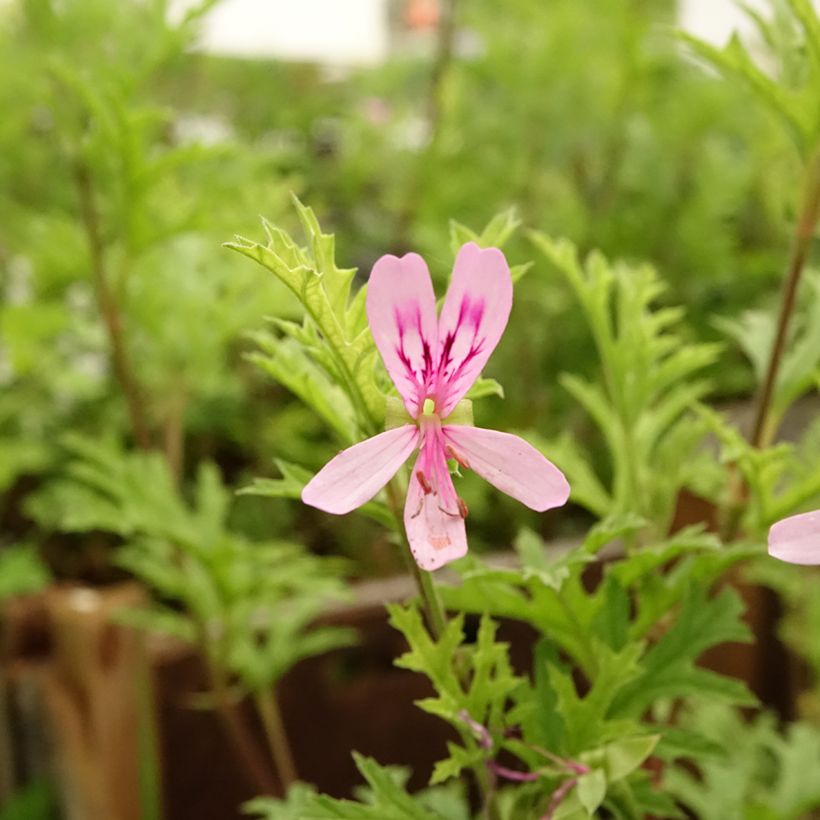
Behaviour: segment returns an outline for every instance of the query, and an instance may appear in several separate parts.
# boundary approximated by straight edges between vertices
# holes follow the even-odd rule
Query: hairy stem
[[[399,535],[403,549],[403,555],[415,582],[424,607],[425,615],[430,633],[436,640],[440,638],[444,631],[447,620],[443,608],[429,572],[420,569],[412,554],[404,526],[400,493],[394,478],[386,486],[389,506],[396,522],[396,530]]]
[[[804,194],[800,215],[794,233],[791,253],[786,271],[776,332],[764,380],[758,393],[753,427],[750,442],[758,449],[768,445],[776,432],[769,420],[777,379],[788,339],[788,332],[794,312],[799,284],[809,255],[812,240],[820,215],[820,150],[817,150],[807,165],[804,186]]]
[[[135,377],[126,344],[121,310],[111,286],[106,266],[104,246],[100,230],[91,171],[83,161],[77,161],[74,171],[76,188],[79,196],[82,220],[90,252],[96,298],[108,335],[113,370],[125,397],[131,426],[136,443],[143,449],[151,449],[151,439],[141,392]]]
[[[230,692],[227,680],[219,664],[211,658],[206,647],[203,647],[203,654],[207,662],[210,681],[216,704],[216,708],[226,732],[236,751],[253,788],[262,794],[271,795],[276,794],[276,785],[271,772],[235,702]]]
[[[284,793],[298,780],[298,774],[288,740],[275,691],[272,689],[259,692],[255,695],[256,706],[261,717],[268,743]]]

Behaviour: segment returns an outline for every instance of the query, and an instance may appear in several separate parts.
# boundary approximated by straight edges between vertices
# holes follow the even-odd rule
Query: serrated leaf
[[[735,591],[726,588],[712,598],[707,598],[703,591],[692,591],[684,601],[676,620],[670,629],[647,653],[641,661],[641,673],[620,691],[613,704],[613,714],[637,715],[653,701],[667,697],[710,696],[751,705],[756,701],[741,682],[695,667],[696,659],[708,648],[728,641],[747,642],[750,638],[749,629],[741,620],[743,605]]]
[[[483,755],[478,748],[469,750],[448,741],[447,745],[448,757],[436,762],[429,782],[431,786],[443,783],[452,778],[459,776],[463,770],[472,766],[477,763],[483,764]]]

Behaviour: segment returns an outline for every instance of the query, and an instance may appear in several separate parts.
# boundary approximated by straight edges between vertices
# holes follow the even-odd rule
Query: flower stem
[[[770,355],[766,374],[758,395],[754,423],[750,441],[755,448],[762,448],[768,445],[775,432],[769,419],[777,378],[788,339],[788,332],[794,312],[799,283],[808,258],[812,240],[820,215],[820,148],[807,163],[803,200],[800,216],[794,232],[792,247],[785,278],[775,338]]]
[[[266,689],[255,694],[255,702],[263,723],[268,743],[284,793],[298,780],[298,774],[288,740],[275,691]]]
[[[424,607],[428,628],[432,637],[438,640],[443,633],[447,622],[446,616],[430,573],[421,569],[415,561],[407,538],[402,516],[402,507],[399,490],[394,479],[389,482],[386,488],[389,506],[396,522],[396,527],[403,549],[403,555],[415,582]]]
[[[809,254],[812,240],[820,215],[820,147],[807,163],[803,186],[804,193],[799,218],[794,231],[791,251],[786,270],[774,342],[771,350],[765,375],[757,396],[750,442],[756,449],[762,449],[770,444],[776,432],[776,425],[771,418],[771,412],[777,380],[788,339],[788,333],[794,312],[799,285]],[[729,497],[721,533],[725,540],[733,540],[737,535],[749,495],[749,486],[736,467],[731,470],[729,480]]]

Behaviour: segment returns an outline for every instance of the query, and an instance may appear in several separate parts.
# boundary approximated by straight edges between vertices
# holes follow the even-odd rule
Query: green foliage
[[[797,400],[815,389],[820,375],[820,277],[816,274],[805,281],[802,296],[799,300],[791,331],[792,335],[778,375],[769,416],[769,428],[766,432],[766,441],[773,440],[785,413]],[[736,341],[753,366],[756,382],[762,383],[775,334],[775,317],[772,312],[748,311],[738,319],[720,319],[718,325]]]
[[[252,271],[234,270],[230,258],[212,251],[227,222],[240,225],[263,190],[271,213],[285,205],[287,187],[275,151],[256,146],[252,150],[228,134],[213,143],[191,131],[184,112],[167,107],[157,94],[164,79],[176,73],[212,0],[195,3],[183,14],[174,14],[168,2],[80,0],[6,4],[0,17],[0,102],[5,113],[0,131],[0,184],[9,194],[0,205],[0,381],[4,390],[0,405],[1,489],[12,491],[30,475],[47,475],[58,469],[61,453],[57,443],[66,429],[133,435],[123,393],[136,394],[152,438],[175,443],[181,464],[188,444],[198,453],[235,446],[248,461],[266,441],[245,431],[261,427],[249,400],[257,381],[254,370],[237,366],[236,339],[240,331],[257,323],[265,313],[286,312],[280,296]],[[115,352],[110,325],[119,328],[121,353]],[[135,386],[129,391],[123,386],[123,368]]]
[[[573,374],[563,374],[562,384],[588,413],[605,440],[611,475],[608,489],[591,477],[577,446],[564,441],[564,450],[570,450],[566,459],[556,454],[559,465],[565,468],[579,502],[589,504],[596,515],[632,513],[646,518],[662,534],[669,526],[680,489],[687,484],[700,462],[693,458],[703,438],[703,427],[690,409],[710,388],[702,370],[715,362],[720,348],[715,345],[686,343],[677,328],[683,312],[674,308],[658,308],[654,304],[664,289],[652,268],[610,264],[601,254],[592,253],[582,265],[575,247],[567,240],[555,241],[541,234],[532,234],[533,241],[570,284],[582,308],[598,351],[601,373],[600,384]]]
[[[364,306],[364,293],[361,289],[353,299],[349,294],[356,270],[337,268],[334,237],[323,233],[312,210],[295,199],[295,204],[308,243],[308,247],[300,247],[281,229],[263,219],[268,244],[263,245],[241,237],[226,246],[262,264],[293,292],[304,310],[303,322],[278,322],[275,327],[287,338],[295,339],[298,344],[287,347],[273,334],[258,336],[266,356],[260,359],[270,374],[283,376],[281,356],[291,356],[291,375],[285,376],[285,384],[324,417],[341,387],[351,408],[348,412],[342,404],[339,422],[333,422],[334,426],[342,426],[342,435],[351,436],[344,417],[355,415],[360,433],[373,434],[384,417],[384,400],[376,383],[375,371],[376,349],[369,331]],[[312,363],[322,368],[324,376],[317,374],[314,366],[310,377]]]
[[[521,682],[512,672],[506,645],[495,641],[496,626],[490,618],[482,618],[474,646],[464,647],[463,616],[456,617],[447,624],[444,634],[436,641],[431,638],[417,609],[388,606],[391,624],[403,634],[411,649],[397,660],[397,666],[423,673],[431,680],[437,696],[419,702],[419,707],[450,722],[462,735],[463,746],[448,744],[449,757],[437,763],[431,779],[433,785],[447,780],[459,774],[464,767],[481,763],[487,756],[487,750],[483,750],[466,730],[465,716],[487,727],[491,735],[499,736],[501,729],[505,701]]]
[[[747,721],[736,713],[718,704],[702,705],[687,715],[684,721],[721,745],[732,744],[722,755],[698,761],[698,771],[676,767],[669,770],[665,778],[670,792],[698,817],[708,820],[723,818],[737,818],[741,820],[801,820],[820,807],[820,786],[810,774],[820,762],[820,733],[815,725],[797,722],[784,731],[778,730],[774,716],[764,712]]]
[[[50,574],[47,568],[34,550],[24,546],[18,546],[0,549],[0,603],[9,598],[36,592],[45,586],[50,581]]]
[[[752,58],[739,37],[735,34],[725,49],[718,49],[693,37],[683,35],[684,40],[694,53],[725,73],[737,78],[748,86],[762,103],[780,119],[792,136],[799,150],[806,155],[812,153],[820,143],[820,117],[817,113],[820,108],[820,20],[811,0],[786,0],[782,3],[773,4],[777,14],[769,21],[762,15],[753,11],[748,12],[756,26],[763,42],[770,49],[776,68],[776,76],[772,77],[767,69],[761,68]]]
[[[56,816],[56,809],[53,792],[46,782],[35,782],[11,796],[10,800],[0,808],[0,820],[53,820]]]
[[[94,535],[111,545],[112,561],[149,585],[156,601],[127,620],[201,646],[212,666],[246,691],[266,692],[297,659],[348,642],[350,634],[312,625],[327,603],[342,593],[340,564],[315,557],[280,536],[314,538],[319,527],[275,502],[254,520],[250,499],[234,507],[220,471],[240,482],[272,462],[280,477],[256,480],[244,494],[294,500],[331,446],[350,444],[390,424],[391,385],[377,362],[355,268],[336,264],[336,254],[365,270],[381,252],[419,249],[440,277],[460,243],[504,246],[511,260],[522,259],[521,222],[578,244],[532,235],[552,265],[537,276],[515,263],[516,299],[509,331],[470,399],[505,396],[478,406],[480,422],[503,429],[530,428],[571,479],[574,500],[597,520],[581,547],[554,556],[534,531],[536,516],[467,488],[474,541],[505,545],[517,531],[518,565],[498,568],[467,558],[458,584],[443,593],[456,615],[438,640],[430,637],[416,608],[393,607],[390,617],[410,645],[398,664],[429,677],[435,693],[419,706],[447,721],[459,735],[433,773],[435,788],[410,796],[406,774],[357,757],[367,787],[356,802],[331,799],[300,785],[284,801],[256,800],[252,809],[266,817],[468,818],[464,774],[476,776],[504,820],[543,816],[564,790],[555,818],[678,816],[678,807],[647,769],[662,758],[675,796],[701,816],[798,817],[818,800],[799,765],[818,756],[816,733],[803,725],[779,735],[765,718],[747,727],[714,704],[749,705],[743,685],[698,666],[703,650],[748,638],[735,592],[712,589],[731,565],[761,551],[760,537],[771,522],[820,498],[820,424],[795,445],[755,451],[721,415],[698,405],[713,389],[726,396],[750,388],[750,373],[699,340],[714,337],[713,311],[735,316],[762,303],[773,288],[795,188],[785,129],[808,160],[820,140],[820,26],[808,0],[783,0],[755,19],[769,53],[758,65],[737,39],[722,51],[688,39],[698,56],[743,81],[786,128],[778,130],[729,82],[686,63],[655,31],[671,18],[673,3],[612,0],[590,11],[576,0],[517,0],[458,4],[459,37],[430,100],[428,58],[409,52],[329,84],[315,67],[237,61],[200,55],[192,45],[208,0],[175,17],[170,0],[39,0],[4,4],[0,18],[0,241],[0,487],[15,527],[20,494],[36,524],[24,539],[38,542],[54,531]],[[735,470],[751,490],[742,527],[758,543],[727,545],[698,528],[668,534],[677,499],[685,487],[714,499]],[[813,281],[777,386],[774,423],[817,383],[818,285]],[[819,670],[811,635],[820,616],[808,575],[767,576],[793,609],[783,634]],[[48,581],[32,549],[0,552],[0,599]],[[772,322],[756,311],[722,325],[760,371],[772,337]],[[503,619],[522,621],[537,634],[532,670],[515,672],[498,630]],[[267,212],[264,243],[240,238],[229,246],[275,273],[272,278],[213,248],[227,223],[248,234],[248,214]],[[140,404],[155,452],[128,453],[117,442],[139,437],[131,416]],[[361,555],[375,538],[346,522],[343,534]],[[250,368],[238,354],[238,336],[269,321],[254,334]],[[362,511],[380,526],[397,523],[378,499]],[[676,722],[677,710],[706,702],[705,718]],[[315,211],[295,199],[295,217],[286,209],[291,189],[309,191]],[[718,755],[726,737],[747,739],[732,759]],[[68,429],[95,435],[70,439],[68,465],[59,443]],[[691,331],[668,302],[687,304]],[[704,445],[709,435],[718,441],[721,464]],[[499,774],[499,759],[529,781]],[[664,286],[643,258],[664,271]]]
[[[83,532],[102,530],[119,534],[126,542],[118,548],[118,563],[147,584],[158,597],[149,609],[131,611],[124,616],[129,623],[171,635],[204,649],[216,664],[234,674],[248,690],[256,692],[271,688],[296,661],[348,643],[354,638],[350,630],[312,625],[331,600],[344,597],[340,577],[343,568],[338,561],[314,557],[296,545],[282,542],[252,542],[230,529],[227,521],[232,498],[213,465],[202,463],[188,502],[176,487],[163,458],[155,453],[125,453],[109,443],[102,444],[75,437],[66,442],[72,457],[64,478],[48,487],[30,505],[42,524],[68,531]]]
[[[300,783],[290,790],[285,800],[259,798],[246,804],[245,811],[265,820],[330,820],[336,818],[350,820],[470,820],[469,806],[463,788],[456,784],[430,788],[409,796],[405,788],[408,772],[395,767],[383,767],[370,758],[354,753],[356,765],[368,786],[360,790],[361,802],[336,799],[315,793],[313,789]]]

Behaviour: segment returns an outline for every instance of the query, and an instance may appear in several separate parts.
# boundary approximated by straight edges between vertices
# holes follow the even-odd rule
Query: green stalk
[[[275,691],[266,689],[255,694],[255,702],[263,724],[268,743],[282,787],[283,793],[287,793],[290,788],[299,778],[288,740]]]
[[[414,579],[424,607],[428,628],[432,637],[436,640],[440,639],[447,625],[447,618],[430,572],[421,570],[413,557],[403,522],[400,490],[394,478],[386,487],[389,507],[396,521],[396,529],[400,537],[403,555]],[[479,762],[471,766],[482,802],[484,817],[488,820],[501,820],[496,803],[494,786],[486,766]],[[459,650],[453,656],[453,666],[455,673],[463,684],[468,671],[460,661],[465,659]],[[475,742],[466,730],[459,732],[465,747],[475,746]]]
[[[407,537],[403,521],[400,493],[395,478],[386,485],[388,504],[396,522],[396,530],[400,538],[403,555],[414,580],[424,607],[428,628],[433,638],[438,640],[443,633],[447,622],[445,613],[430,573],[421,569],[415,561]]]

